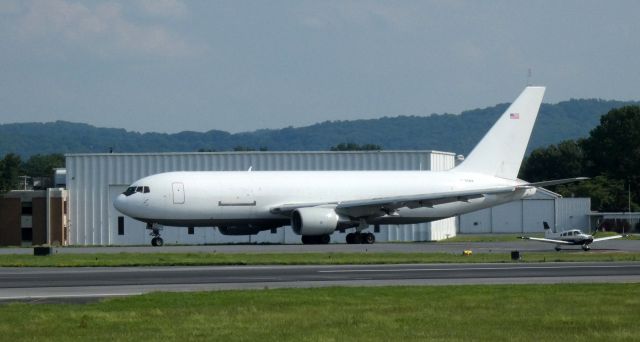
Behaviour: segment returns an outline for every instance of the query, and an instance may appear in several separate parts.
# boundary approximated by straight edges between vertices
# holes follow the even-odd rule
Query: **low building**
[[[0,245],[7,246],[56,245],[67,245],[69,233],[67,215],[68,209],[67,190],[52,188],[45,190],[17,190],[11,191],[0,198]]]

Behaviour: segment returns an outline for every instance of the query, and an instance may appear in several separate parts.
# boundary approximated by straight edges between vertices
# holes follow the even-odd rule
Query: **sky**
[[[126,0],[121,1],[29,0],[1,0],[0,5],[0,123],[70,121],[142,132],[165,132],[222,130],[237,132],[267,128],[298,127],[329,120],[349,120],[438,113],[453,113],[513,101],[527,83],[547,86],[545,102],[553,103],[579,97],[640,101],[640,1],[539,0],[511,1],[349,1],[345,0],[247,1]]]

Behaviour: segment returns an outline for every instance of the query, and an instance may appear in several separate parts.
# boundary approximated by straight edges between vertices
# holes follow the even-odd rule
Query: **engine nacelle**
[[[339,226],[342,222],[349,221],[339,216],[333,208],[317,207],[298,208],[292,213],[291,222],[291,226],[294,232],[299,235],[314,236],[329,234],[333,233]]]

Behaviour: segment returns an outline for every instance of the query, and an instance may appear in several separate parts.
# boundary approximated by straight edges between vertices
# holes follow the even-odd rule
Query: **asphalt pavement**
[[[321,253],[330,252],[334,253],[345,252],[396,253],[461,253],[465,250],[471,250],[475,253],[504,253],[516,250],[523,252],[545,252],[554,251],[555,245],[536,241],[527,241],[514,239],[515,241],[501,242],[433,242],[393,243],[377,243],[369,245],[330,244],[326,245],[310,245],[294,244],[290,245],[270,244],[205,245],[174,246],[166,245],[161,247],[143,246],[77,247],[57,247],[53,249],[53,253],[68,254],[120,253],[195,253],[199,252],[212,253]],[[605,251],[640,252],[640,240],[610,240],[591,245],[593,253]],[[33,248],[0,248],[0,254],[33,254]],[[563,246],[564,252],[581,251],[580,246]]]

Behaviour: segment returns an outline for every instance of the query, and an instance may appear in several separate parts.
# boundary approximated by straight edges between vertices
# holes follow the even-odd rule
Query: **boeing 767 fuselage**
[[[424,171],[268,171],[220,172],[171,172],[152,175],[136,181],[122,194],[115,199],[114,206],[125,215],[147,223],[153,234],[152,245],[163,245],[157,225],[189,227],[204,226],[217,226],[223,234],[243,235],[290,225],[305,243],[327,243],[335,229],[355,228],[355,232],[347,235],[349,243],[373,242],[374,234],[361,232],[371,225],[384,224],[402,224],[428,222],[469,212],[524,198],[534,194],[537,186],[565,183],[576,179],[551,181],[532,184],[516,179],[544,93],[544,87],[527,87],[498,120],[462,164],[451,170],[438,172]]]

